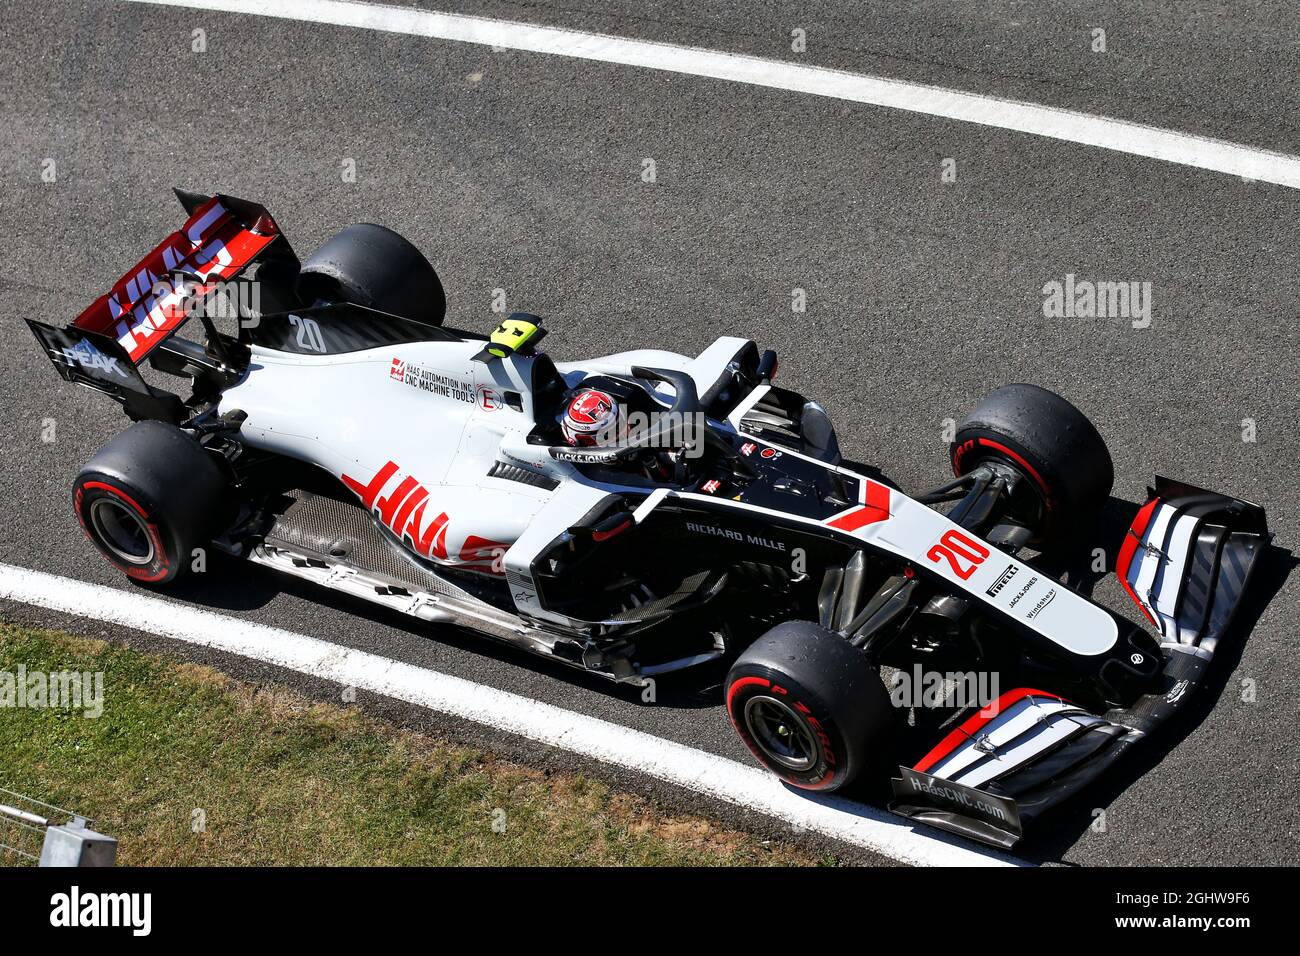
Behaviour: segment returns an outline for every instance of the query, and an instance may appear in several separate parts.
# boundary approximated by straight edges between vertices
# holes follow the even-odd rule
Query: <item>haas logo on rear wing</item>
[[[280,235],[277,225],[263,207],[219,195],[205,200],[178,193],[192,213],[182,228],[167,238],[74,321],[74,327],[115,337],[133,363],[138,363],[186,320],[190,304],[209,290],[208,283],[236,277]]]
[[[70,324],[62,329],[28,318],[28,323],[64,379],[104,391],[123,403],[132,418],[174,418],[182,403],[175,396],[148,386],[136,366],[189,318],[196,303],[203,301],[216,282],[232,280],[278,240],[288,248],[274,220],[263,206],[220,194],[211,197],[176,191],[189,216],[183,227],[166,238]]]

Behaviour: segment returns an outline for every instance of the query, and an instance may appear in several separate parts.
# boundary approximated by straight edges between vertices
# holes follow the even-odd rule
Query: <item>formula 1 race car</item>
[[[231,197],[177,193],[190,219],[66,328],[28,321],[64,379],[110,394],[135,422],[96,453],[74,481],[74,509],[88,537],[113,564],[139,583],[167,584],[207,546],[429,622],[451,622],[613,680],[637,684],[707,661],[731,663],[722,691],[733,726],[756,758],[793,786],[825,793],[866,777],[892,783],[894,811],[1001,847],[1014,844],[1027,821],[1074,793],[1185,704],[1202,679],[1270,537],[1261,507],[1160,477],[1124,539],[1116,571],[1150,628],[1140,628],[1085,598],[1042,567],[1038,554],[1098,514],[1113,484],[1110,456],[1095,427],[1065,399],[1035,385],[1009,384],[992,392],[960,423],[950,452],[955,480],[910,497],[872,467],[847,464],[823,407],[775,384],[778,358],[745,338],[721,337],[696,357],[646,349],[559,364],[537,348],[544,333],[538,317],[516,312],[487,336],[444,327],[445,295],[432,265],[404,238],[378,225],[350,225],[301,262],[264,207]],[[924,716],[894,700],[881,672],[995,673],[1003,689],[992,699]],[[152,369],[191,381],[185,399],[144,380],[144,359]],[[203,343],[175,335],[188,319],[202,324]]]

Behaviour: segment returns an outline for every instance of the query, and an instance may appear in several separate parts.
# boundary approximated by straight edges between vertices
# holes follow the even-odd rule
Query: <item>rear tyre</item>
[[[77,477],[73,489],[74,509],[86,535],[112,564],[138,582],[165,585],[191,566],[194,549],[207,546],[228,514],[229,501],[227,477],[213,455],[177,428],[155,421],[142,421],[130,427],[100,448]]]
[[[827,792],[844,787],[886,752],[893,716],[887,692],[877,672],[862,653],[837,634],[811,622],[793,621],[781,624],[764,634],[739,657],[725,680],[726,707],[734,728],[758,761],[796,788]]]
[[[302,264],[299,276],[299,295],[307,305],[319,299],[347,302],[385,312],[427,325],[441,326],[445,313],[445,293],[435,269],[416,247],[396,232],[376,224],[353,224],[334,235]]]
[[[1061,396],[1033,384],[1009,384],[992,391],[960,423],[951,446],[952,469],[959,478],[990,459],[1012,466],[1024,476],[1031,495],[1013,503],[1014,515],[1035,531],[1034,543],[1041,545],[1095,513],[1106,501],[1113,484],[1113,464],[1104,440],[1086,416]]]

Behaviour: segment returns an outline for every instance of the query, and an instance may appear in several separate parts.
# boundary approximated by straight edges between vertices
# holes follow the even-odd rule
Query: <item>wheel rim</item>
[[[784,702],[766,695],[758,695],[748,700],[744,707],[744,720],[756,744],[767,758],[783,767],[796,772],[808,771],[816,764],[818,752],[816,741],[802,718]]]
[[[1035,540],[1041,540],[1044,529],[1050,524],[1051,512],[1046,492],[1026,469],[1004,455],[995,453],[982,456],[972,461],[962,460],[963,470],[961,477],[988,463],[1013,472],[1019,477],[1016,490],[1011,499],[1007,515],[1035,532]]]
[[[1011,515],[1027,523],[1031,528],[1045,526],[1051,514],[1046,493],[1030,473],[1016,463],[1000,456],[980,460],[980,464],[990,461],[995,463],[1000,467],[1012,470],[1020,476],[1019,486],[1011,500]]]
[[[90,522],[98,540],[118,558],[130,564],[141,566],[150,564],[154,557],[154,544],[144,521],[137,513],[115,498],[103,497],[95,500],[91,505],[89,514]]]

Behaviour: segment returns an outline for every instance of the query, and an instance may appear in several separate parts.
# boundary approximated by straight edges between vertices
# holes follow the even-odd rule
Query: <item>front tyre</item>
[[[1104,440],[1088,418],[1064,398],[1037,385],[1019,383],[1002,386],[985,397],[959,424],[950,450],[954,474],[960,478],[987,461],[996,461],[1023,474],[1029,496],[1019,495],[1012,503],[1012,516],[1034,530],[1033,542],[1040,546],[1058,538],[1076,523],[1085,523],[1105,504],[1113,484],[1113,464]]]
[[[877,672],[861,652],[839,635],[810,622],[792,621],[777,626],[758,639],[736,660],[725,682],[726,707],[734,728],[756,758],[790,785],[803,789],[827,792],[846,786],[885,751],[893,718],[888,696]]]
[[[78,475],[73,487],[73,506],[85,534],[109,561],[135,581],[157,585],[169,583],[190,566],[195,549],[206,546],[220,526],[228,508],[227,477],[213,455],[176,427],[153,421],[135,423],[101,448]]]

